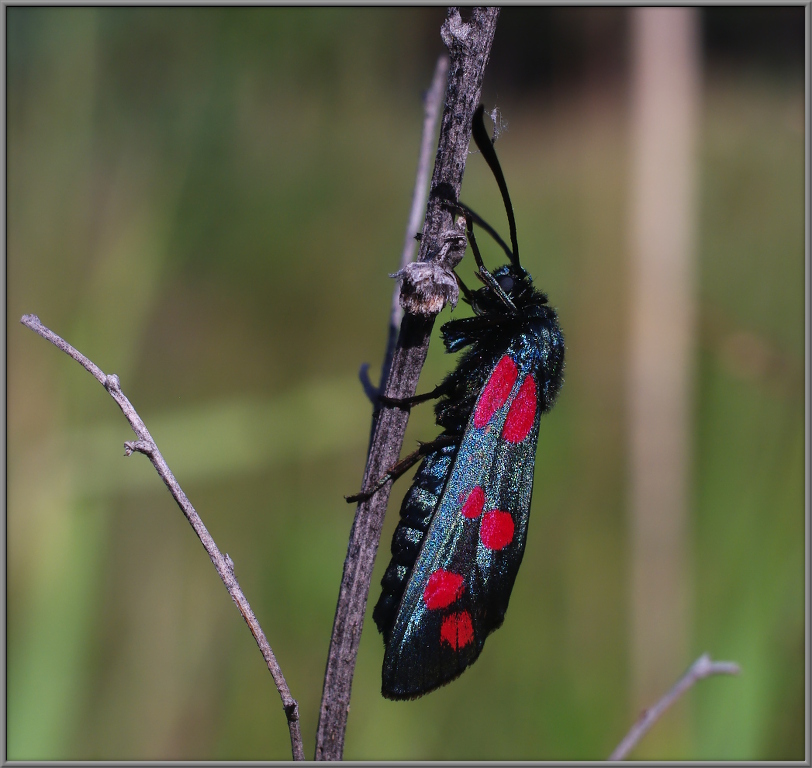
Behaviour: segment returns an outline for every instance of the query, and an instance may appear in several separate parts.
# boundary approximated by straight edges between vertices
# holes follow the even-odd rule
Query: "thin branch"
[[[448,57],[442,54],[438,59],[431,85],[424,98],[424,120],[415,183],[413,191],[411,208],[407,224],[400,264],[401,270],[413,261],[417,243],[415,236],[426,207],[428,192],[430,162],[437,122],[446,86],[448,66]],[[374,434],[375,417],[379,408],[379,396],[388,377],[403,313],[400,300],[400,280],[396,281],[393,293],[386,350],[381,370],[380,382],[378,386],[373,385],[369,377],[369,363],[362,364],[359,371],[359,378],[365,393],[373,406],[374,414],[370,437]],[[398,272],[392,277],[398,277]]]
[[[442,201],[458,199],[467,155],[473,114],[479,103],[483,73],[489,56],[499,8],[473,8],[468,22],[463,22],[457,9],[451,8],[441,30],[441,36],[449,51],[450,59],[445,104],[417,266],[424,267],[434,266],[448,273],[462,258],[466,242],[453,225],[453,216]],[[327,663],[316,743],[316,759],[338,760],[342,758],[353,676],[373,567],[391,486],[390,480],[368,500],[358,505],[349,541]],[[435,316],[441,305],[432,302],[432,310],[422,314],[405,313],[387,377],[380,390],[388,397],[400,399],[414,395],[420,371],[425,360]],[[409,413],[401,409],[383,408],[374,417],[373,435],[362,487],[369,487],[398,461]]]
[[[125,455],[129,456],[134,452],[142,453],[148,457],[196,533],[255,639],[279,692],[289,727],[292,751],[295,760],[305,760],[299,721],[298,704],[293,698],[277,661],[262,629],[240,587],[234,572],[234,565],[230,557],[221,553],[194,508],[177,482],[145,425],[130,402],[121,390],[118,376],[114,374],[107,375],[91,361],[64,340],[41,323],[37,315],[26,315],[21,318],[21,323],[52,343],[80,364],[102,384],[119,406],[138,439],[125,442]]]
[[[739,666],[732,662],[713,662],[707,653],[699,657],[683,676],[654,706],[644,711],[628,733],[609,757],[609,761],[623,761],[644,735],[672,704],[698,681],[710,676],[720,674],[735,675],[740,672]]]
[[[441,55],[437,61],[431,86],[424,99],[424,118],[418,163],[410,213],[405,235],[400,264],[400,270],[413,261],[417,243],[415,237],[425,210],[427,201],[431,156],[438,118],[440,113],[446,88],[449,60],[447,55]],[[398,280],[393,293],[389,332],[389,339],[381,374],[381,387],[386,382],[397,339],[397,334],[403,318],[403,310],[400,304],[400,283]]]

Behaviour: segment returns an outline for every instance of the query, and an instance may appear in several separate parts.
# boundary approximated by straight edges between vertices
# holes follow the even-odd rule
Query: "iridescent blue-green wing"
[[[446,483],[405,588],[387,644],[383,670],[383,694],[389,698],[415,698],[454,679],[477,658],[489,633],[501,626],[524,550],[532,491],[534,465],[540,415],[536,360],[530,355],[520,353],[518,341],[498,360],[477,400]]]

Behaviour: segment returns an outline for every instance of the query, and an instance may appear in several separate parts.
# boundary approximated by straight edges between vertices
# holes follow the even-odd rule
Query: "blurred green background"
[[[421,97],[435,66],[444,9],[74,9],[8,7],[7,24],[7,758],[11,760],[289,759],[289,739],[279,699],[254,643],[190,528],[144,456],[121,457],[131,431],[109,396],[75,363],[19,324],[22,313],[34,313],[109,373],[115,372],[219,546],[228,554],[300,705],[307,755],[312,756],[325,661],[353,509],[342,500],[361,483],[371,411],[356,377],[360,363],[381,365],[392,286],[407,219],[422,121]],[[567,384],[540,437],[530,540],[506,621],[475,666],[456,682],[416,702],[392,703],[379,696],[382,643],[370,619],[362,636],[346,742],[346,759],[603,759],[637,716],[629,692],[629,589],[625,397],[629,150],[628,13],[625,9],[508,8],[500,19],[482,98],[509,123],[498,148],[514,201],[524,263],[558,308],[568,343]],[[670,712],[680,729],[654,728],[636,755],[653,759],[804,759],[804,8],[717,9],[702,12],[704,73],[699,130],[699,302],[691,522],[692,654],[738,661],[742,676],[704,681]],[[500,200],[484,163],[471,156],[461,198],[504,230]],[[370,595],[375,601],[406,480],[393,493]],[[434,340],[419,390],[429,389],[453,363]],[[430,407],[413,411],[405,446],[436,434]]]

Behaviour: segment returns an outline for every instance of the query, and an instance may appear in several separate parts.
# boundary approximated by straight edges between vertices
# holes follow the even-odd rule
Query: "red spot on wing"
[[[430,575],[423,593],[423,599],[428,609],[433,610],[445,608],[451,604],[462,594],[464,587],[464,579],[461,575],[439,569]]]
[[[528,435],[534,423],[537,407],[537,400],[536,385],[532,375],[527,375],[524,380],[508,412],[502,433],[505,440],[512,443],[522,442]]]
[[[484,506],[485,500],[485,495],[481,486],[475,486],[470,493],[461,510],[461,514],[466,518],[473,519],[480,515]]]
[[[469,644],[473,639],[473,629],[471,617],[468,611],[460,611],[462,612],[450,614],[443,619],[441,630],[441,641],[450,645],[452,649],[457,650]]]
[[[496,510],[487,513],[483,516],[480,531],[480,539],[485,547],[492,550],[501,550],[510,543],[513,539],[515,527],[512,517],[509,513]]]
[[[499,362],[490,377],[478,401],[474,416],[474,424],[475,428],[481,428],[487,424],[495,413],[506,401],[515,383],[518,373],[517,366],[510,356],[504,355]]]

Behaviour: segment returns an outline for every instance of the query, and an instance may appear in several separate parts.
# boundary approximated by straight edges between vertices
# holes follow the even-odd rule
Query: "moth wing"
[[[540,413],[537,388],[530,361],[518,362],[508,353],[496,364],[473,410],[454,463],[401,600],[384,660],[382,693],[389,698],[414,698],[454,679],[479,656],[487,635],[501,625],[523,554],[527,531]]]

